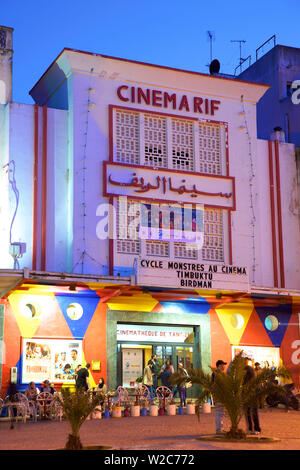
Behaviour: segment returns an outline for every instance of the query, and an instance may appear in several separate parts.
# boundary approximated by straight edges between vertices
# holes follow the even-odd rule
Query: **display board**
[[[238,346],[232,346],[232,359],[243,350],[243,356],[250,358],[252,361],[254,367],[255,362],[259,362],[261,367],[261,368],[268,367],[280,367],[280,348],[265,347],[247,346],[240,345]]]
[[[75,379],[74,375],[79,365],[82,365],[82,340],[52,339],[23,338],[22,343],[22,383],[28,383],[32,381],[39,383],[47,379],[54,383],[74,383]]]
[[[142,375],[143,375],[143,350],[139,349],[127,348],[129,349],[122,348],[122,377],[123,387],[134,387],[136,383],[136,379]]]

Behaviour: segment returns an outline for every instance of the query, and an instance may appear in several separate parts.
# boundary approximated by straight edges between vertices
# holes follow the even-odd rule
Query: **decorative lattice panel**
[[[199,125],[199,148],[200,170],[201,173],[207,173],[212,174],[221,175],[222,171],[221,164],[221,126],[217,124],[209,123],[204,123],[200,122]]]
[[[167,147],[166,143],[167,139],[166,132],[166,118],[158,116],[144,114],[144,138],[145,150],[144,157],[145,165],[160,168],[167,168]]]
[[[116,244],[118,253],[139,254],[140,250],[139,232],[138,234],[139,227],[138,222],[140,206],[138,202],[127,200],[126,202],[122,201],[121,204],[118,200],[116,207],[117,213],[117,222],[116,226],[117,240]]]
[[[194,170],[194,160],[193,127],[194,125],[192,121],[191,122],[182,120],[172,119],[172,168],[177,170],[181,170],[190,171]]]
[[[194,245],[190,244],[174,242],[174,254],[175,258],[179,258],[192,259],[196,260],[198,257],[198,251],[197,249]]]
[[[151,256],[169,257],[169,242],[159,241],[150,240],[146,240],[146,255]]]
[[[140,164],[139,151],[139,117],[138,113],[120,110],[115,110],[115,117],[115,161],[120,162],[131,164]]]
[[[223,214],[222,210],[216,209],[205,209],[204,214],[204,243],[202,249],[202,259],[209,261],[224,261],[224,241],[223,218]]]

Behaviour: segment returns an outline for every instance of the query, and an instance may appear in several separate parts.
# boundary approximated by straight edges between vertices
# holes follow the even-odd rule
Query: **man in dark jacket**
[[[260,434],[261,432],[260,423],[259,425],[258,408],[256,407],[248,407],[246,412],[246,416],[248,425],[248,429],[250,434]],[[251,360],[249,358],[245,358],[245,370],[244,383],[246,383],[250,381],[254,376],[255,378],[255,372],[253,368],[250,364],[251,364]]]
[[[82,388],[87,391],[89,387],[89,371],[90,365],[88,362],[85,367],[81,368],[77,373],[76,384],[76,388],[78,389]]]

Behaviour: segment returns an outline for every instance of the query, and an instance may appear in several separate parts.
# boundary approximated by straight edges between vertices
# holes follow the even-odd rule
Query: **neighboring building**
[[[276,45],[264,55],[257,60],[238,76],[239,79],[256,82],[269,84],[270,88],[261,99],[257,106],[257,127],[258,137],[262,139],[270,139],[274,132],[274,128],[280,128],[284,133],[283,140],[287,142],[292,143],[297,147],[300,145],[300,49],[281,45]]]
[[[36,104],[32,106],[8,103],[1,108],[2,129],[0,162],[9,172],[2,171],[0,211],[5,222],[1,227],[0,274],[3,350],[2,393],[6,392],[12,367],[17,367],[20,390],[30,380],[41,381],[48,376],[58,385],[72,383],[72,375],[65,372],[66,364],[77,360],[91,362],[93,384],[103,375],[110,387],[133,385],[153,351],[162,360],[170,357],[175,365],[182,359],[186,365],[203,366],[207,371],[220,357],[229,363],[237,350],[243,349],[256,360],[283,363],[292,370],[294,380],[299,384],[300,239],[294,144],[256,139],[256,105],[268,89],[268,85],[174,69],[65,48],[30,92]]]

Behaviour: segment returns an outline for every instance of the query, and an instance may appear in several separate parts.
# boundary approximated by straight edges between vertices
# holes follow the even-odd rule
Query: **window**
[[[165,239],[161,223],[161,213],[159,213],[160,222],[155,227],[155,231],[152,230],[148,231],[151,227],[149,211],[146,216],[150,223],[143,221],[141,227],[142,214],[150,210],[157,204],[144,203],[124,198],[117,199],[116,214],[116,226],[117,230],[116,251],[120,254],[138,255],[141,253],[146,256],[178,258],[196,260],[224,262],[224,239],[223,210],[206,208],[204,210],[204,242],[202,248],[199,249],[195,243],[187,243],[168,238],[169,242]],[[170,221],[170,227],[174,226],[174,216],[171,212]],[[192,219],[195,220],[195,214]],[[154,220],[154,224],[158,221]]]
[[[169,116],[129,110],[120,108],[113,108],[113,160],[117,162],[148,166],[155,168],[168,168],[180,171],[189,171],[217,175],[223,175],[225,166],[223,160],[225,156],[225,145],[226,137],[224,124]]]
[[[225,175],[226,137],[226,128],[224,123],[197,120],[166,115],[113,107],[113,160],[122,163],[183,171],[188,171],[216,175]],[[138,255],[142,254],[146,256],[199,260],[210,262],[224,262],[224,227],[225,210],[205,208],[204,213],[204,240],[202,248],[198,249],[195,243],[186,243],[181,240],[167,240],[163,237],[149,238],[145,237],[141,241],[140,232],[140,201],[127,200],[126,204],[117,202],[116,241],[116,252],[122,255]],[[164,228],[157,225],[157,230]],[[128,260],[123,256],[122,262]]]

